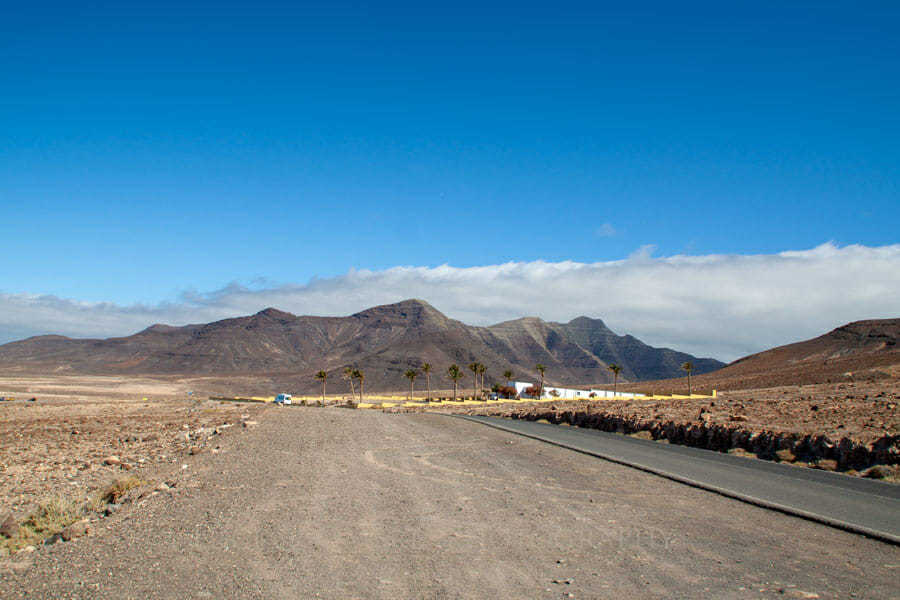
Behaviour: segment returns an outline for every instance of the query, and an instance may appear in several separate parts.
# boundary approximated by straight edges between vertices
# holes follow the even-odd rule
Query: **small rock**
[[[86,535],[90,530],[88,520],[84,519],[74,523],[63,529],[60,533],[61,536],[64,541],[68,541]]]
[[[103,459],[103,464],[113,466],[122,465],[121,461],[119,457],[114,455],[112,455]]]
[[[61,535],[57,533],[43,541],[43,545],[52,545],[58,542],[63,540],[62,536]]]
[[[242,421],[242,425],[244,428],[248,428],[252,426],[258,425],[258,422],[253,420]]]
[[[156,486],[156,490],[159,491],[165,491],[170,489],[170,488],[166,483],[162,482]]]
[[[801,590],[790,590],[787,594],[788,597],[793,598],[804,599],[811,600],[820,598],[819,594],[812,592],[808,592]]]
[[[121,504],[113,503],[109,503],[104,512],[107,517],[117,512],[121,509]]]
[[[10,538],[14,537],[19,532],[19,525],[13,516],[9,513],[0,523],[0,535]]]
[[[29,545],[20,549],[19,552],[24,553],[31,553],[35,551],[36,550],[35,546],[31,545]]]
[[[746,416],[740,415],[734,415],[730,416],[729,420],[733,422],[745,422],[748,420]]]

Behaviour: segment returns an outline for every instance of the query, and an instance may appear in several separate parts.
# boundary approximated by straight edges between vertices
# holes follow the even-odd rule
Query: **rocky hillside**
[[[777,386],[876,380],[897,380],[900,376],[900,319],[858,321],[844,325],[816,338],[778,347],[742,358],[715,372],[693,378],[695,388],[729,390],[773,387]],[[640,388],[661,392],[680,391],[686,388],[686,380],[682,379],[643,383]]]
[[[546,364],[548,382],[560,384],[601,384],[611,381],[608,365],[615,362],[623,367],[621,379],[635,381],[677,376],[684,361],[694,361],[697,373],[709,372],[724,365],[713,359],[700,359],[671,349],[650,347],[632,336],[617,336],[600,320],[580,317],[568,323],[553,323],[530,317],[486,327],[476,327],[448,318],[423,300],[411,300],[377,307],[346,317],[298,316],[270,308],[251,316],[223,320],[207,324],[178,327],[155,325],[131,336],[106,339],[74,339],[58,336],[41,336],[0,346],[0,369],[6,372],[47,372],[89,374],[269,375],[288,374],[303,389],[316,390],[312,374],[322,368],[333,373],[350,364],[365,370],[368,390],[404,388],[403,371],[427,361],[434,366],[434,387],[449,385],[443,375],[448,364],[478,361],[488,366],[486,382],[501,381],[503,371],[510,368],[518,379],[536,379],[535,364]]]

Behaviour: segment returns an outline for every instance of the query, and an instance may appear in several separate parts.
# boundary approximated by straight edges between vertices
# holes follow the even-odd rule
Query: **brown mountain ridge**
[[[857,380],[877,380],[900,377],[900,319],[859,320],[842,326],[815,338],[774,348],[739,359],[720,369],[694,378],[695,389],[738,390],[781,386],[847,382]],[[679,379],[642,383],[640,388],[664,393],[683,390],[686,386],[686,379]]]
[[[528,317],[485,327],[470,326],[449,318],[423,300],[408,300],[398,303],[374,307],[346,317],[297,316],[271,307],[250,316],[179,327],[157,324],[131,336],[105,339],[75,339],[59,336],[40,336],[0,346],[0,368],[7,373],[137,374],[152,375],[262,375],[289,374],[299,391],[317,389],[312,374],[323,368],[335,378],[341,369],[350,364],[365,371],[367,390],[403,388],[402,372],[425,362],[432,363],[434,386],[448,386],[443,374],[450,363],[481,362],[488,367],[486,383],[500,382],[504,371],[510,368],[518,379],[536,379],[535,364],[545,364],[548,382],[569,385],[610,383],[609,363],[622,365],[620,380],[637,381],[679,376],[681,363],[692,360],[697,374],[718,369],[725,364],[710,358],[698,358],[671,349],[650,347],[631,335],[619,336],[598,319],[580,317],[564,324]]]

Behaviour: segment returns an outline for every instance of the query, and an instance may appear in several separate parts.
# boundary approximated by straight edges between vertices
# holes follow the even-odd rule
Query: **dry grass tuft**
[[[38,545],[44,540],[60,532],[68,526],[84,517],[87,512],[87,505],[81,500],[63,497],[55,497],[40,502],[36,510],[21,523],[17,533],[11,538],[0,538],[0,555],[13,553],[19,549],[29,545]]]
[[[145,484],[146,482],[133,475],[128,475],[115,480],[100,492],[99,499],[104,503],[118,503],[125,495],[130,490]]]

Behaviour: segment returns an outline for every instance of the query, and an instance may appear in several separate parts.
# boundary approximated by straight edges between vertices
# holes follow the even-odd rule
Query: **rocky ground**
[[[215,452],[218,437],[243,421],[256,419],[263,405],[210,402],[199,395],[189,396],[186,389],[174,383],[138,379],[69,377],[34,379],[0,379],[0,396],[14,398],[0,403],[0,521],[8,514],[21,521],[42,501],[52,498],[88,498],[123,475],[176,464],[186,455],[208,451]]]
[[[894,546],[719,496],[626,467],[466,421],[430,414],[398,415],[330,407],[267,409],[256,426],[223,437],[221,452],[186,456],[182,479],[175,486],[132,502],[110,517],[93,523],[89,535],[0,560],[0,594],[5,598],[651,598],[896,598],[900,554]]]
[[[439,410],[450,412],[545,420],[634,434],[644,432],[653,438],[714,449],[743,451],[765,458],[807,463],[824,468],[845,470],[854,474],[876,464],[897,465],[900,461],[900,389],[894,379],[886,382],[872,382],[823,384],[723,392],[715,399],[694,399],[571,401],[547,403],[454,407]],[[890,478],[895,469],[884,471]]]

